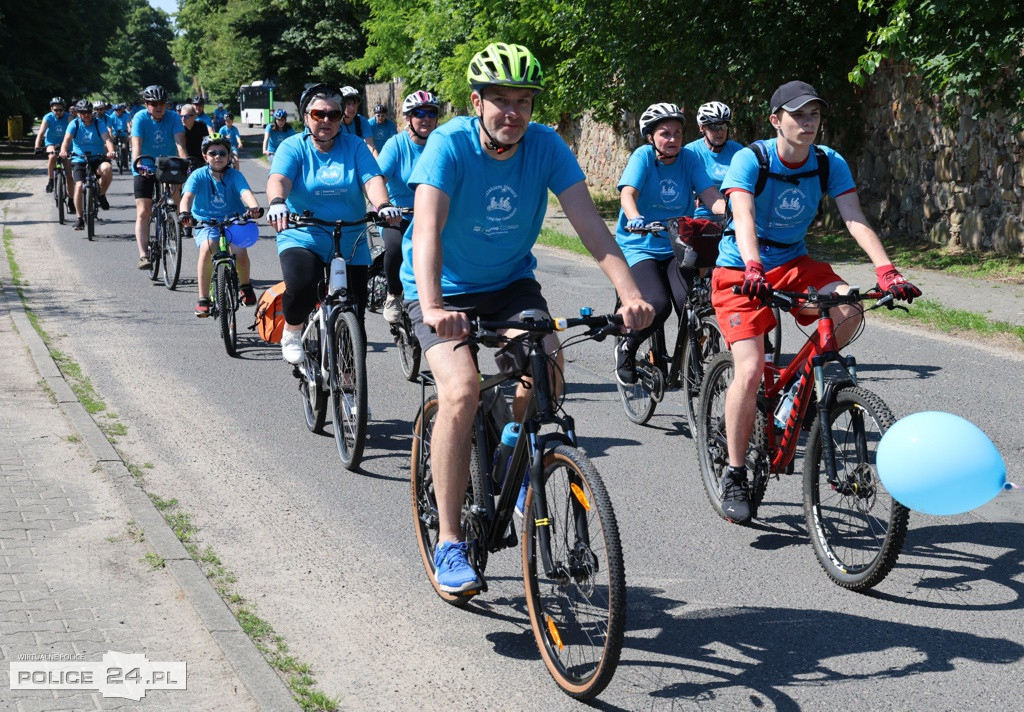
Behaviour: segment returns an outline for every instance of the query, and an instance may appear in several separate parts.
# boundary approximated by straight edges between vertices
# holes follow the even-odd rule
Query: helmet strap
[[[513,144],[505,144],[497,141],[487,129],[484,123],[481,109],[480,115],[478,113],[479,124],[485,135],[487,136],[488,140],[485,144],[486,148],[500,155],[512,149],[522,141],[526,134]]]
[[[429,131],[427,134],[421,134],[414,128],[411,119],[408,123],[408,130],[418,138],[421,140],[426,141],[429,135]]]

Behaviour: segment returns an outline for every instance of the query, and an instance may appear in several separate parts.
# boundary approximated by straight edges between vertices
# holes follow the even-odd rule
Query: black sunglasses
[[[314,120],[321,121],[340,121],[343,115],[342,111],[337,109],[331,110],[312,109],[308,113]]]
[[[225,157],[229,154],[225,151],[219,150],[209,150],[206,155],[210,157]]]
[[[419,119],[428,118],[438,118],[438,109],[432,109],[416,108],[411,111],[412,116]]]

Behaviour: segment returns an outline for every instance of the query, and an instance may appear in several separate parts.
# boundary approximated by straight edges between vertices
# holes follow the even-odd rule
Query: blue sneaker
[[[464,542],[453,542],[447,541],[436,548],[434,556],[435,579],[440,589],[447,593],[458,593],[483,587],[483,582],[467,560],[468,544]]]
[[[523,517],[523,514],[527,492],[530,483],[529,474],[526,473],[517,500],[514,511],[518,516]]]

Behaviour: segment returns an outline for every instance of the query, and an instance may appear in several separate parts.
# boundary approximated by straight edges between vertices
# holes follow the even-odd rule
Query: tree
[[[107,47],[104,57],[105,70],[102,75],[102,85],[105,95],[110,98],[126,100],[137,97],[141,88],[151,84],[159,84],[172,91],[177,87],[177,69],[174,65],[170,47],[173,37],[169,16],[163,11],[152,7],[144,0],[127,0],[125,22],[119,26]]]

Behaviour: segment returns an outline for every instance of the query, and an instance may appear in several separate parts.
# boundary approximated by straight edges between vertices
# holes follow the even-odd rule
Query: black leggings
[[[383,266],[387,284],[387,290],[389,294],[400,296],[404,293],[400,277],[400,271],[403,261],[402,243],[404,233],[409,223],[404,219],[398,228],[385,227],[380,230],[385,249]]]
[[[284,250],[279,256],[283,277],[286,284],[285,292],[282,298],[282,307],[286,323],[294,325],[301,325],[313,310],[323,293],[325,263],[313,252],[305,248],[295,247]],[[355,304],[357,316],[362,324],[367,298],[368,265],[350,265],[346,267],[350,299]]]
[[[663,325],[672,313],[674,307],[677,314],[682,313],[697,271],[688,269],[680,269],[674,256],[663,260],[651,259],[645,260],[633,265],[630,269],[643,297],[655,310],[654,322],[647,329],[628,335],[625,340],[630,351],[634,354],[640,343]]]

